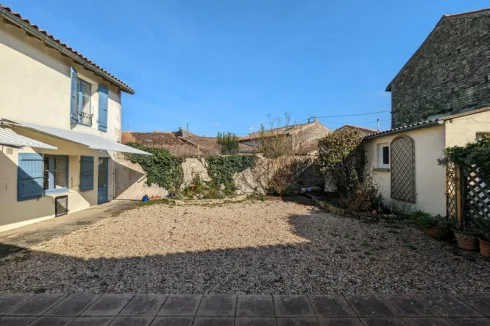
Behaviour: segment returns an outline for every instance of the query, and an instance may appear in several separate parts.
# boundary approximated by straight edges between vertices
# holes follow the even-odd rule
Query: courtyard
[[[331,215],[314,206],[303,203],[259,200],[205,207],[195,206],[173,206],[162,204],[144,205],[121,212],[24,250],[0,259],[0,292],[69,293],[77,292],[96,293],[200,293],[229,294],[361,294],[376,293],[383,294],[484,293],[490,291],[490,264],[482,259],[478,253],[465,252],[448,243],[433,240],[412,226],[399,222],[386,222],[368,223],[361,220]]]

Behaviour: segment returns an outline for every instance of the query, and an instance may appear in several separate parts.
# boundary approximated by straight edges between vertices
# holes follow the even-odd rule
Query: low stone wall
[[[384,220],[399,221],[403,221],[407,224],[414,224],[414,221],[405,217],[394,214],[374,214],[367,212],[352,212],[342,208],[337,207],[325,202],[324,201],[313,196],[307,194],[306,196],[312,199],[315,204],[321,207],[329,213],[341,216],[348,216],[371,221],[380,219]]]

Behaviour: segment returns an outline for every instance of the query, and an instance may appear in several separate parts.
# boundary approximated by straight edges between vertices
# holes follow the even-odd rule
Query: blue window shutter
[[[18,159],[17,194],[17,200],[20,201],[38,198],[42,197],[43,191],[43,155],[36,153],[19,153]]]
[[[93,190],[94,188],[94,158],[91,156],[81,156],[80,167],[80,190],[82,191]]]
[[[99,97],[99,106],[98,129],[105,132],[107,131],[108,108],[108,88],[102,85],[99,85],[98,91]]]
[[[75,125],[78,121],[77,106],[77,97],[78,89],[77,84],[78,80],[77,73],[74,67],[70,68],[71,83],[71,87],[70,108],[70,122]]]

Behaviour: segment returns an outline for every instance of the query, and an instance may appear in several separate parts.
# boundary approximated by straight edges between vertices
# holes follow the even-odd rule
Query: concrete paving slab
[[[5,326],[25,326],[27,325],[36,319],[36,317],[11,317],[3,316],[5,317],[0,317],[0,325]]]
[[[44,312],[44,316],[78,316],[102,295],[92,294],[78,293],[74,293],[62,300],[57,304],[45,313]]]
[[[234,326],[234,318],[226,317],[196,317],[194,321],[193,326]]]
[[[442,318],[404,318],[405,323],[409,326],[450,326],[452,325]]]
[[[110,324],[114,317],[78,317],[69,325],[72,326],[105,326]]]
[[[427,303],[439,314],[444,317],[484,317],[479,313],[475,311],[475,310],[453,296],[448,294],[436,294],[432,295],[419,295],[419,297]]]
[[[263,318],[243,317],[237,317],[235,321],[235,326],[276,326],[276,322],[275,318]]]
[[[469,294],[465,295],[456,295],[457,298],[465,304],[469,306],[477,311],[481,314],[486,317],[490,317],[490,294],[483,295],[481,294]]]
[[[87,309],[81,314],[84,316],[114,316],[118,314],[127,304],[131,299],[134,295],[122,294],[104,294],[98,299]]]
[[[488,319],[482,318],[457,318],[453,319],[448,320],[452,325],[457,326],[488,326],[490,325],[490,321]]]
[[[390,317],[396,317],[396,315],[385,303],[381,298],[375,295],[348,295],[350,296],[345,296],[346,300],[356,313],[358,317],[366,317],[364,318],[373,317],[377,318]]]
[[[314,311],[309,301],[307,296],[301,295],[274,295],[273,297],[276,316],[281,317],[315,317]]]
[[[362,324],[360,320],[356,318],[319,318],[319,320],[320,326],[362,326]]]
[[[1,296],[0,297],[0,315],[4,314],[11,309],[19,304],[23,301],[33,296],[33,294],[25,293],[8,293]]]
[[[126,306],[118,315],[148,315],[155,316],[159,310],[160,310],[168,296],[168,295],[139,294],[134,296],[130,302]]]
[[[381,297],[386,303],[395,313],[401,317],[435,317],[439,316],[435,310],[430,307],[430,306],[415,295],[380,295]]]
[[[275,315],[274,309],[273,300],[271,295],[238,295],[237,304],[237,309],[236,316],[259,317],[274,317]]]
[[[194,318],[192,317],[156,317],[152,323],[151,325],[154,326],[191,326],[193,322]]]
[[[118,317],[117,317],[112,321],[110,325],[113,326],[145,326],[150,325],[154,317],[152,316],[120,316]]]
[[[211,317],[220,316],[234,316],[235,314],[237,298],[237,295],[204,295],[201,301],[201,303],[197,312],[197,316],[213,316]]]
[[[356,317],[356,315],[342,295],[310,295],[309,298],[313,308],[315,312],[318,317],[338,318],[341,317]]]
[[[15,307],[6,313],[6,315],[27,316],[39,316],[49,309],[57,303],[67,295],[61,294],[37,294],[32,296],[19,304]]]
[[[375,318],[367,319],[361,318],[361,321],[364,326],[406,326],[405,322],[401,319],[395,318]]]
[[[68,325],[76,318],[74,317],[41,317],[37,319],[32,323],[28,325],[30,326],[63,326]]]
[[[176,294],[177,295],[169,295],[164,304],[160,310],[156,315],[163,316],[195,316],[201,300],[203,295],[185,294],[180,295]]]
[[[278,318],[277,321],[277,325],[280,326],[319,326],[319,321],[315,318]]]

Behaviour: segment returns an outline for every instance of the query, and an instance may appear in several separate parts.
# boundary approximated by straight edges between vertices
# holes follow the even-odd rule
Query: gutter
[[[21,28],[26,31],[32,34],[51,47],[57,50],[83,66],[89,70],[101,76],[116,85],[124,91],[130,94],[135,94],[135,91],[114,77],[107,73],[103,71],[92,63],[71,51],[64,46],[54,40],[12,13],[0,7],[0,16],[13,23]]]
[[[440,125],[444,124],[444,120],[436,120],[429,121],[398,128],[397,128],[383,132],[372,134],[364,137],[363,141],[364,140],[372,139],[380,137],[408,131],[424,128],[436,125]]]

